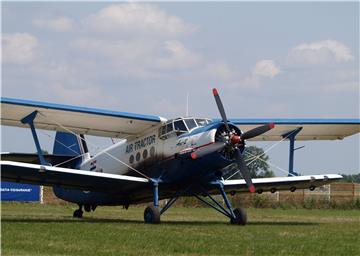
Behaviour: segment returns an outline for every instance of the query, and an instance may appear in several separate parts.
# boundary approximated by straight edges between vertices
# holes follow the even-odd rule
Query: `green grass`
[[[249,222],[247,226],[236,226],[228,224],[227,218],[208,208],[172,208],[162,216],[162,225],[147,225],[143,223],[143,208],[137,207],[124,210],[120,207],[100,207],[93,213],[84,213],[84,218],[80,220],[71,218],[75,206],[67,205],[49,205],[10,203],[2,203],[2,223],[1,239],[2,255],[159,255],[336,255],[360,255],[360,210],[314,210],[248,209],[248,218]]]

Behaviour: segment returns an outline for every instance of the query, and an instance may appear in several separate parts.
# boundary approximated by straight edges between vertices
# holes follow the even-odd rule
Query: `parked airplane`
[[[252,179],[243,157],[246,140],[283,140],[290,137],[300,140],[330,139],[340,139],[360,131],[360,119],[350,120],[278,119],[270,120],[262,119],[228,120],[217,90],[213,88],[213,94],[222,120],[186,117],[167,120],[161,117],[62,105],[24,100],[1,98],[2,115],[0,124],[9,126],[30,127],[38,154],[2,153],[1,176],[3,180],[52,186],[56,196],[64,200],[78,204],[80,208],[74,211],[73,216],[81,218],[83,214],[83,207],[87,212],[94,211],[97,206],[108,205],[123,205],[126,209],[132,204],[152,202],[144,211],[144,223],[159,223],[161,215],[170,208],[180,196],[193,196],[229,218],[232,224],[246,225],[247,220],[246,211],[241,208],[233,209],[227,195],[239,192],[256,192],[284,190],[294,191],[298,189],[308,188],[312,190],[316,187],[341,179],[342,176],[335,174]],[[92,157],[88,151],[84,135],[92,135],[123,139]],[[44,156],[39,143],[35,128],[56,131],[53,154]],[[241,172],[243,179],[224,180],[223,175],[234,168]],[[213,194],[221,194],[226,206],[215,198]],[[168,199],[166,204],[160,209],[158,202],[163,199]]]

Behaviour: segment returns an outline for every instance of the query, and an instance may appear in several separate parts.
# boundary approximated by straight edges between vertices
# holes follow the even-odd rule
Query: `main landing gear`
[[[148,224],[159,224],[160,222],[160,215],[165,211],[161,211],[159,210],[158,189],[158,182],[154,180],[153,181],[153,205],[150,205],[145,209],[144,214],[144,222]],[[163,210],[165,208],[164,206]]]
[[[233,209],[229,200],[225,192],[223,185],[220,181],[216,181],[218,182],[213,182],[213,185],[217,187],[223,198],[224,204],[225,202],[226,208],[213,197],[204,189],[202,187],[204,197],[207,198],[206,197],[210,199],[211,200],[206,200],[202,197],[196,194],[193,194],[198,200],[209,206],[222,214],[226,216],[230,219],[230,224],[241,225],[246,225],[247,221],[247,215],[245,209],[241,208],[239,208]]]
[[[247,215],[245,209],[241,208],[237,208],[233,211],[235,218],[233,216],[230,220],[230,222],[231,224],[244,225],[247,223]]]
[[[192,192],[190,187],[183,191],[179,191],[174,197],[170,199],[164,207],[160,211],[158,204],[158,183],[154,183],[153,191],[154,199],[154,203],[146,208],[144,212],[144,222],[148,224],[160,224],[160,216],[173,205],[178,198],[183,195],[187,195],[191,194],[195,197],[200,201],[214,209],[229,218],[231,224],[240,225],[246,225],[247,221],[247,215],[245,209],[239,208],[233,209],[229,200],[224,190],[223,184],[219,181],[218,181],[211,184],[218,188],[222,196],[225,203],[226,207],[225,207],[207,192],[207,190],[203,188],[199,185],[197,185],[197,192],[200,188],[202,196],[199,195],[199,192],[195,193]],[[204,197],[209,197],[207,198],[211,200],[205,200]]]
[[[151,205],[147,207],[144,212],[144,219],[145,223],[150,224],[159,224],[160,222],[160,212],[158,208],[158,207]]]

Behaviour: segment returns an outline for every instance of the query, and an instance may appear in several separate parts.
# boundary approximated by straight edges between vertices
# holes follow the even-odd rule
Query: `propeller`
[[[192,159],[196,159],[205,155],[218,151],[222,150],[226,145],[224,142],[215,142],[215,143],[208,145],[205,146],[197,149],[191,153],[191,157]]]
[[[223,122],[225,126],[228,133],[230,133],[230,129],[228,123],[225,111],[221,100],[217,90],[215,87],[213,90],[213,94],[219,111]]]
[[[242,140],[245,140],[253,138],[258,136],[270,130],[275,127],[274,123],[268,123],[270,124],[265,124],[265,125],[254,128],[246,132],[241,135]]]
[[[245,180],[250,192],[253,193],[255,192],[255,188],[252,182],[251,175],[250,177],[250,172],[239,149],[237,148],[235,151],[235,158],[237,163],[239,167],[239,169],[242,175]]]
[[[224,108],[218,92],[216,88],[213,89],[213,94],[219,111],[227,133],[229,137],[229,141],[228,144],[231,145],[234,150],[234,154],[233,155],[234,159],[237,163],[240,171],[242,175],[245,180],[250,192],[252,193],[255,192],[255,188],[253,184],[251,179],[250,172],[246,164],[239,148],[237,147],[241,144],[239,143],[244,144],[244,140],[252,138],[260,135],[275,127],[273,123],[263,125],[250,130],[240,135],[240,136],[230,130],[230,129]],[[221,149],[227,145],[221,142],[222,146],[218,145],[219,146],[217,150]],[[192,155],[197,156],[196,150]],[[211,152],[217,151],[215,149]],[[213,144],[216,145],[218,143]]]

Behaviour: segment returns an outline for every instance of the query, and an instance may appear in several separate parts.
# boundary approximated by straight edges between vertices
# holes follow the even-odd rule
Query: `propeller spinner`
[[[252,193],[255,192],[255,188],[253,184],[251,179],[250,172],[245,162],[240,150],[238,146],[241,144],[244,145],[244,140],[252,138],[258,136],[274,128],[274,124],[272,123],[263,125],[250,130],[240,135],[240,136],[230,130],[230,129],[224,108],[217,89],[213,88],[213,94],[223,123],[224,123],[227,135],[230,138],[228,144],[229,146],[233,147],[234,151],[233,155],[234,159],[237,163],[240,171],[242,175],[245,180],[250,192]]]

